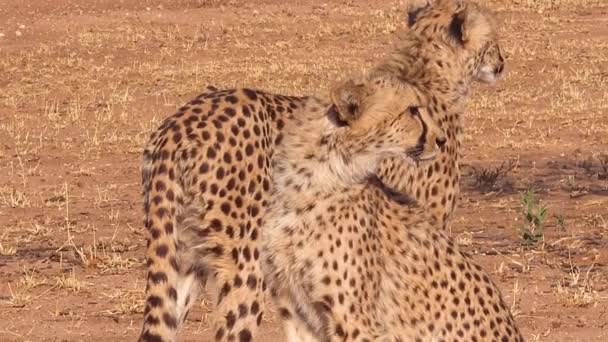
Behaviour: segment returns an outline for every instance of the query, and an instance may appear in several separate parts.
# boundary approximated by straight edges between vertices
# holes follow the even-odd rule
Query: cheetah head
[[[466,70],[472,78],[485,83],[493,83],[500,78],[504,69],[504,58],[501,52],[492,16],[476,4],[465,0],[425,0],[423,6],[411,6],[408,12],[408,25],[412,31],[431,40],[441,39],[455,50]]]
[[[331,92],[331,98],[334,105],[336,117],[334,121],[340,123],[342,131],[336,142],[336,147],[353,158],[362,157],[358,160],[375,160],[387,157],[400,156],[417,163],[432,160],[446,141],[445,135],[430,116],[426,108],[426,100],[410,85],[401,81],[382,79],[373,79],[369,80],[349,80],[334,87]]]

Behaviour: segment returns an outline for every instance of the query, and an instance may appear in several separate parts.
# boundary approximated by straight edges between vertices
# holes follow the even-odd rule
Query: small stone
[[[15,35],[18,37],[22,36],[22,33],[19,31],[15,31]]]

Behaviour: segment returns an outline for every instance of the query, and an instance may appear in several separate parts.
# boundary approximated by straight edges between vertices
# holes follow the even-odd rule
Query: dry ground
[[[139,188],[140,151],[149,131],[181,104],[208,84],[224,87],[249,86],[289,94],[315,94],[325,97],[330,83],[371,66],[394,42],[393,32],[403,26],[403,4],[397,1],[289,1],[150,0],[44,1],[2,0],[0,7],[0,318],[0,341],[75,341],[132,340],[138,333],[142,309],[144,237],[142,229]],[[466,116],[464,191],[454,218],[453,235],[491,273],[503,291],[528,341],[608,341],[608,4],[605,0],[486,0],[497,11],[508,61],[506,78],[494,87],[477,86]],[[527,188],[536,190],[537,204],[548,208],[543,222],[536,229],[538,243],[523,247],[522,228],[526,226],[522,197]],[[186,340],[207,338],[209,306],[206,300],[190,317],[182,336]],[[269,314],[262,330],[268,341],[282,340],[278,320]],[[506,161],[497,178],[490,174]]]

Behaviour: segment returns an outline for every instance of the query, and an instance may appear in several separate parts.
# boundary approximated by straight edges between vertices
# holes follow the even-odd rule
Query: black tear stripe
[[[425,143],[427,142],[428,127],[426,123],[419,114],[417,116],[421,123],[422,127],[422,131],[421,135],[418,139],[417,145],[419,148],[423,148]]]

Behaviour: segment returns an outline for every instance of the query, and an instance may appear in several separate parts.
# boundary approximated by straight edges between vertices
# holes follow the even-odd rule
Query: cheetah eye
[[[411,116],[414,117],[419,116],[420,114],[418,107],[414,106],[409,106],[406,111],[408,111]]]

